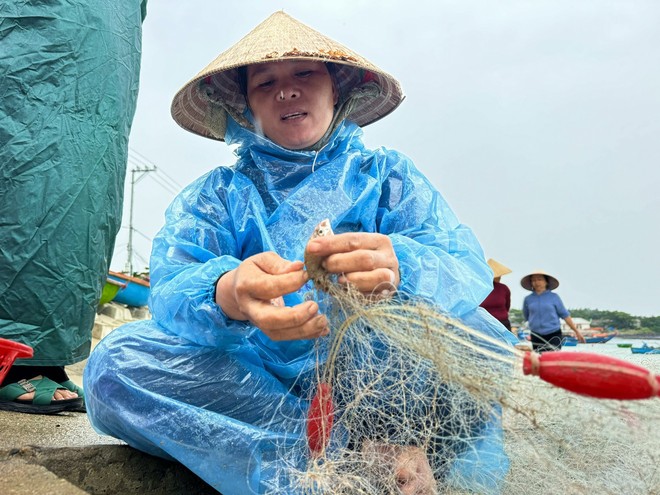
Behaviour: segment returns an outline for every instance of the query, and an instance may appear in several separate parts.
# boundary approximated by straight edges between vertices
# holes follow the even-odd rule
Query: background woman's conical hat
[[[556,289],[559,285],[558,279],[550,275],[542,270],[535,270],[521,279],[521,286],[526,289],[532,291],[533,289],[531,282],[532,275],[543,275],[547,277],[548,283],[547,290],[552,290]]]
[[[240,86],[237,68],[250,64],[289,60],[309,59],[336,63],[337,70],[335,77],[341,97],[357,86],[373,81],[380,87],[380,94],[373,98],[365,98],[353,108],[347,118],[361,126],[374,122],[387,115],[399,106],[404,97],[400,85],[396,79],[356,53],[280,11],[273,14],[255,28],[237,43],[221,54],[184,86],[174,97],[171,109],[174,120],[185,129],[208,138],[223,140],[226,128],[227,107],[235,115],[243,115],[246,105]]]
[[[512,273],[512,270],[500,263],[491,258],[487,260],[488,265],[490,266],[494,273],[493,278],[500,277],[507,274]]]

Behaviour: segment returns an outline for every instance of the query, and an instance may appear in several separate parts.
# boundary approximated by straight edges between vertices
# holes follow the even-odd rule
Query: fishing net
[[[273,487],[272,493],[391,494],[417,495],[474,493],[537,494],[643,494],[660,493],[660,476],[656,469],[660,457],[659,400],[625,401],[594,399],[568,392],[523,373],[523,351],[445,315],[423,300],[369,298],[336,284],[313,260],[307,260],[307,268],[317,287],[328,293],[335,303],[329,318],[332,330],[330,340],[319,342],[319,352],[327,353],[328,359],[317,371],[315,396],[309,413],[305,445],[286,445],[278,455],[286,468],[287,489]],[[301,464],[300,451],[308,453]]]

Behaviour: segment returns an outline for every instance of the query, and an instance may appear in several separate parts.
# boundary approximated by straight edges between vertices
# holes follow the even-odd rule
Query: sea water
[[[616,345],[619,343],[632,343],[634,347],[639,347],[646,343],[652,346],[656,345],[660,347],[660,338],[655,338],[641,339],[637,338],[633,339],[627,339],[624,337],[616,337],[605,343],[587,344],[580,343],[576,346],[570,346],[562,347],[562,351],[573,352],[587,352],[601,354],[613,357],[627,361],[643,367],[657,374],[660,374],[660,354],[633,354],[630,348],[621,348]]]

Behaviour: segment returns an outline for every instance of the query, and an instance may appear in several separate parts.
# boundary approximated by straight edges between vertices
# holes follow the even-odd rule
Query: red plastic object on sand
[[[29,358],[33,357],[33,350],[30,346],[10,340],[0,338],[0,384],[3,381],[7,373],[17,358]]]
[[[541,354],[526,352],[523,358],[523,374],[537,376],[547,382],[575,393],[592,397],[606,399],[627,400],[646,399],[660,396],[660,377],[640,366],[612,357],[591,353],[554,351]]]

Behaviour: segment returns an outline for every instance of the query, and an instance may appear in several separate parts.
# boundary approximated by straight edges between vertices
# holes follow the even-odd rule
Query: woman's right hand
[[[575,335],[576,334],[577,341],[581,343],[586,343],[586,340],[582,333],[576,328],[574,331]]]
[[[284,307],[282,296],[300,289],[307,282],[308,278],[301,261],[292,262],[282,258],[274,252],[265,252],[253,256],[243,261],[237,268],[226,273],[216,283],[216,302],[228,317],[236,320],[249,321],[264,332],[271,340],[295,340],[315,338],[329,334],[327,318],[318,312],[318,304],[313,301],[307,301],[292,307]]]

